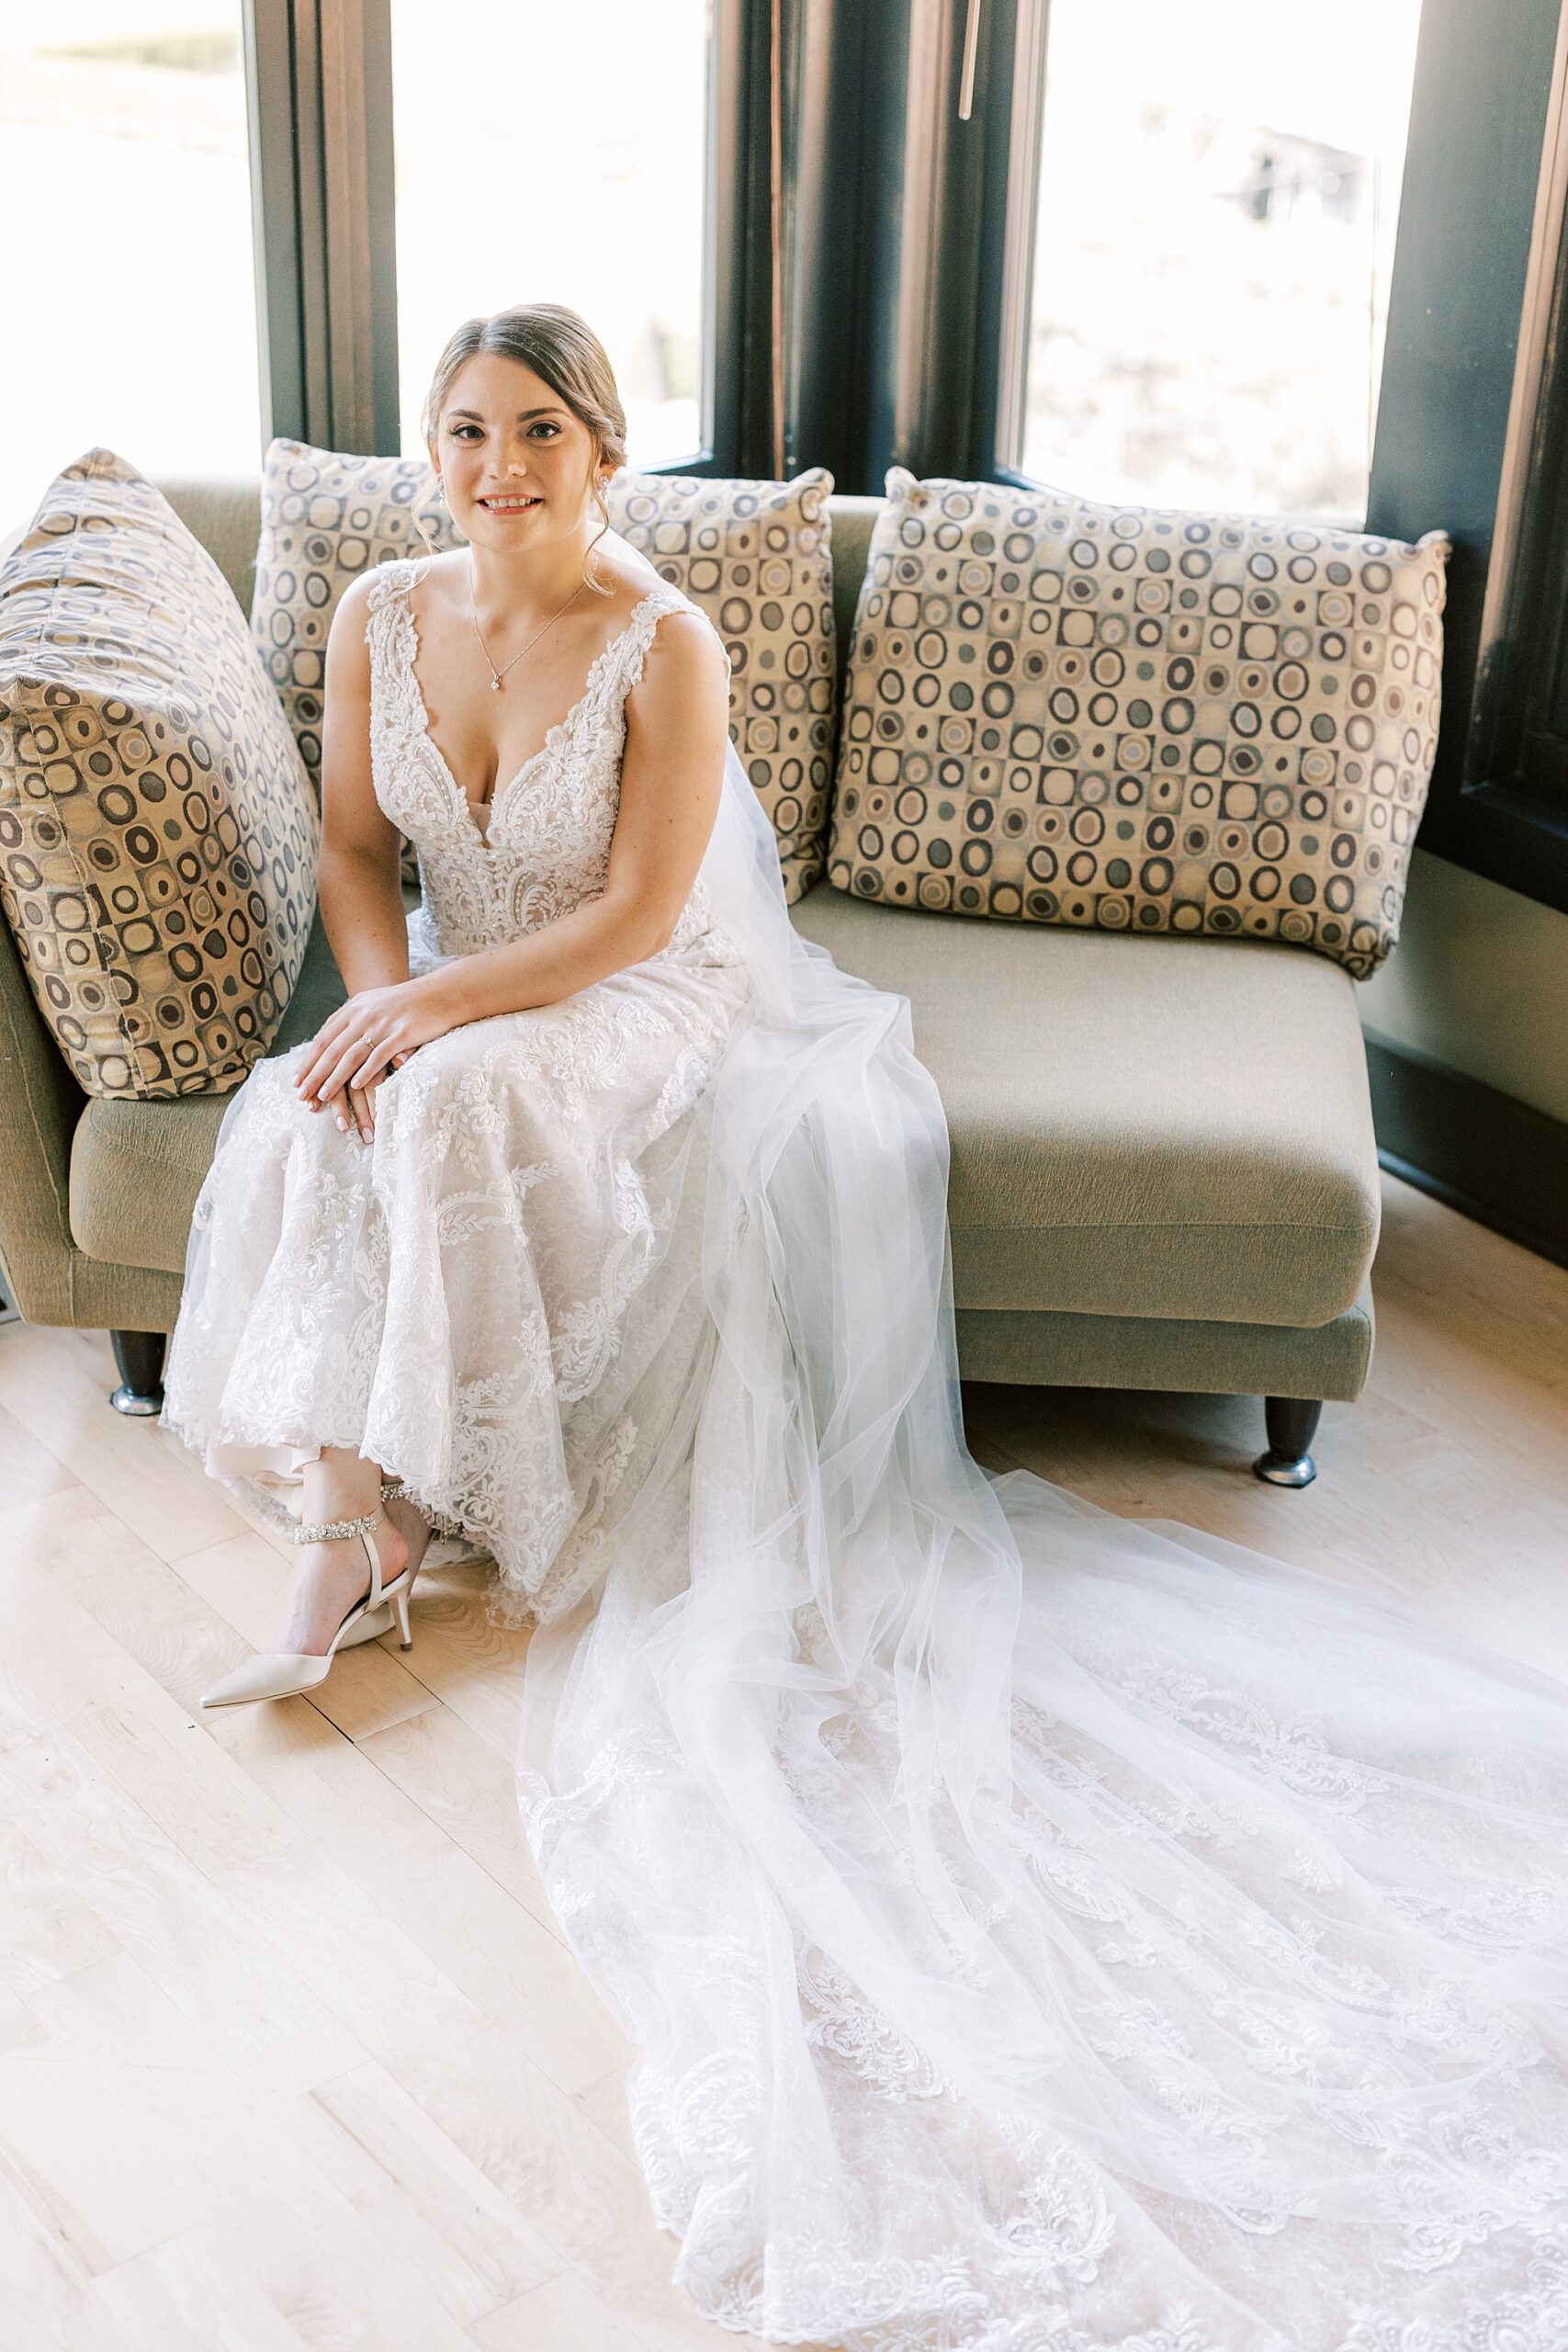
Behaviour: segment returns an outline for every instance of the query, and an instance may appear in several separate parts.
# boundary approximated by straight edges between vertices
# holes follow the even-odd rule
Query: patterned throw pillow
[[[251,614],[251,629],[293,732],[320,806],[325,651],[333,615],[344,588],[363,571],[389,560],[464,545],[434,492],[426,461],[336,453],[275,437],[265,454],[261,486],[261,517]],[[400,854],[403,881],[419,886],[417,857],[405,838]]]
[[[730,734],[775,832],[788,903],[799,900],[823,875],[831,767],[837,662],[829,500],[834,476],[817,466],[784,482],[618,472],[607,498],[615,529],[707,616],[724,640],[732,663]]]
[[[265,1052],[278,1029],[301,967],[313,914],[320,842],[317,810],[290,732],[248,635],[244,616],[216,563],[152,484],[114,453],[96,448],[59,475],[0,571],[0,895],[41,1013],[86,1093],[154,1100],[232,1089]]]
[[[1436,753],[1449,534],[1435,528],[1412,544],[1314,523],[1104,504],[1054,491],[931,478],[890,467],[857,608],[831,820],[828,878],[843,891],[896,904],[1060,924],[1279,938],[1322,950],[1364,978],[1395,944],[1412,843]]]
[[[723,638],[732,663],[730,732],[777,834],[788,897],[796,899],[822,875],[831,760],[836,662],[828,499],[834,482],[827,469],[814,467],[787,483],[617,472],[606,498],[615,529],[706,613]],[[374,563],[465,544],[431,491],[431,471],[424,458],[370,458],[321,451],[294,441],[274,440],[265,459],[252,627],[319,794],[324,652],[332,615],[348,581]],[[403,875],[417,883],[417,863],[405,846]]]
[[[273,439],[265,454],[261,488],[261,517],[251,616],[253,633],[320,799],[325,650],[332,618],[343,592],[360,572],[386,561],[464,545],[433,491],[431,470],[425,460],[335,454],[287,439]]]

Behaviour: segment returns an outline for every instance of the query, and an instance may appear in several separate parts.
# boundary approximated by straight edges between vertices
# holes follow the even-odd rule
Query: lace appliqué
[[[701,610],[666,582],[649,591],[592,666],[583,693],[565,719],[553,725],[537,752],[496,793],[483,833],[432,736],[417,675],[418,633],[409,597],[423,560],[405,559],[379,567],[371,590],[366,634],[371,666],[372,769],[377,798],[390,820],[414,842],[423,887],[417,940],[427,956],[456,956],[525,935],[603,892],[618,807],[626,698],[638,680],[659,619],[665,612]],[[697,879],[665,954],[705,941],[716,960],[734,960],[734,947],[713,925],[705,886]]]
[[[164,1420],[197,1450],[357,1447],[400,1478],[435,1527],[491,1553],[501,1576],[488,1600],[495,1623],[521,1623],[591,1576],[604,1519],[646,1416],[638,1387],[659,1376],[626,1334],[646,1293],[650,1330],[696,1282],[701,1190],[684,1191],[693,1119],[746,1005],[749,978],[734,944],[713,926],[699,886],[663,951],[557,1003],[467,1023],[421,1047],[379,1087],[370,1145],[299,1103],[290,1082],[306,1046],[261,1061],[235,1093],[192,1221],[197,1253],[166,1365]],[[481,835],[430,737],[412,665],[416,637],[407,597],[418,563],[382,566],[369,598],[372,771],[380,805],[419,850],[426,896],[409,922],[411,972],[525,934],[602,891],[618,800],[626,701],[664,612],[698,609],[665,583],[649,592],[595,663],[579,705],[501,795]],[[289,1517],[261,1476],[233,1482],[272,1520]],[[700,1317],[681,1326],[700,1345]]]

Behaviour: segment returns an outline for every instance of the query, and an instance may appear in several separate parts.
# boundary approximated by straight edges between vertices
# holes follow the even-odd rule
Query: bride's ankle
[[[345,1447],[323,1447],[318,1455],[305,1465],[301,1476],[299,1519],[302,1523],[339,1522],[373,1514],[381,1501],[382,1475],[378,1464]]]
[[[367,1487],[361,1483],[333,1479],[307,1479],[302,1487],[298,1513],[299,1524],[340,1524],[375,1515],[381,1502],[378,1481]]]
[[[295,1572],[271,1646],[279,1650],[314,1652],[321,1650],[355,1600],[367,1591],[370,1580],[363,1544],[357,1533],[348,1538],[313,1540],[297,1546]],[[377,1555],[380,1581],[384,1587],[401,1575],[409,1561],[409,1545],[389,1515],[378,1521],[369,1536]]]

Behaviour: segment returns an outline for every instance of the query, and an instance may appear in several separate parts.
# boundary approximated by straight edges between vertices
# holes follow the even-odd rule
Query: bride
[[[459,328],[436,369],[424,429],[462,549],[381,565],[344,594],[328,640],[321,908],[349,995],[310,1040],[257,1063],[230,1102],[195,1214],[161,1421],[302,1545],[276,1645],[205,1695],[213,1706],[308,1690],[346,1644],[412,1625],[407,1593],[430,1540],[495,1562],[491,1616],[531,1630],[516,1763],[524,1825],[563,1932],[640,2053],[627,2084],[637,2147],[682,2290],[712,2321],[776,2342],[912,2352],[1556,2352],[1568,2346],[1568,1687],[1315,1576],[1173,1523],[1125,1522],[1024,1472],[988,1473],[964,1446],[946,1230],[947,1129],[902,999],[842,972],[788,920],[773,833],[728,738],[726,659],[705,616],[609,529],[602,486],[625,459],[624,416],[604,349],[573,312],[534,304]],[[423,899],[404,922],[399,834],[417,844]]]

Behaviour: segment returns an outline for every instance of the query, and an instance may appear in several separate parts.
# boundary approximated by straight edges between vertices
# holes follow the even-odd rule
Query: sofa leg
[[[108,1400],[116,1409],[127,1415],[141,1417],[157,1415],[163,1405],[163,1372],[168,1335],[163,1332],[114,1330],[109,1334],[121,1383]]]
[[[1315,1465],[1308,1450],[1321,1413],[1321,1401],[1269,1396],[1264,1402],[1269,1447],[1253,1464],[1256,1476],[1270,1484],[1289,1487],[1303,1487],[1316,1478]]]

